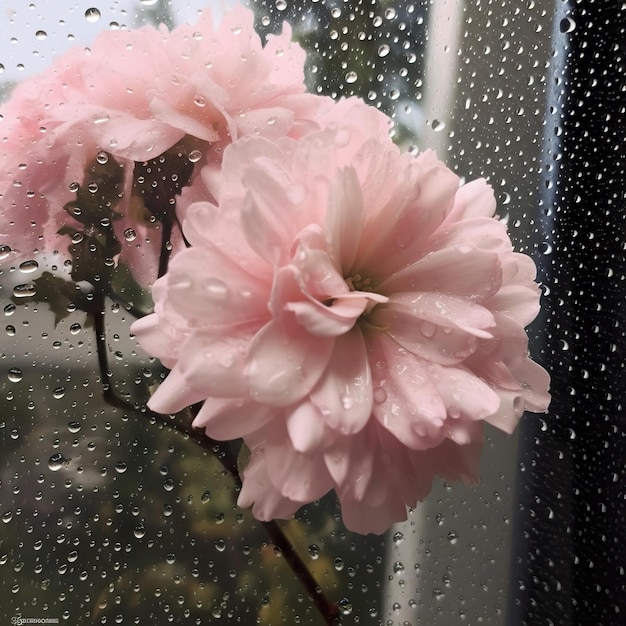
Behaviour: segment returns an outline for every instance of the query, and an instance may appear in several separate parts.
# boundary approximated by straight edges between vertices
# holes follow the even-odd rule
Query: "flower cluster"
[[[100,152],[112,155],[125,171],[117,207],[119,228],[138,227],[135,205],[141,201],[153,216],[173,214],[181,230],[166,271],[152,285],[155,312],[133,323],[132,330],[141,346],[172,370],[148,402],[152,410],[168,414],[202,402],[193,424],[218,440],[243,439],[251,452],[238,501],[262,520],[286,517],[332,490],[338,495],[345,527],[358,532],[383,532],[429,493],[433,477],[477,481],[484,421],[510,434],[525,410],[544,412],[549,402],[547,373],[529,358],[525,328],[540,310],[533,260],[514,251],[504,225],[495,218],[494,192],[483,179],[465,184],[430,151],[415,156],[401,152],[389,138],[390,119],[354,97],[336,102],[304,92],[302,50],[289,41],[289,30],[262,45],[252,28],[252,15],[240,7],[225,15],[217,29],[206,13],[195,27],[104,34],[90,52],[72,52],[58,62],[52,75],[24,85],[9,106],[18,122],[7,132],[1,169],[10,176],[0,188],[5,215],[13,216],[12,245],[18,249],[36,223],[42,247],[56,245],[68,187]],[[140,185],[156,170],[152,188],[162,189],[161,180],[184,171],[179,184],[159,194]],[[155,251],[132,266],[145,279],[154,269]],[[16,147],[29,146],[27,164],[14,166]],[[113,53],[124,60],[113,69],[107,63]],[[138,251],[135,245],[121,249],[121,259]]]

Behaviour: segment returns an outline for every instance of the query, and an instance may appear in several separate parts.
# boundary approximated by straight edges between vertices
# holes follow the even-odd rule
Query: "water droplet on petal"
[[[437,328],[435,324],[427,321],[422,321],[419,325],[419,330],[425,337],[430,338],[434,336]]]

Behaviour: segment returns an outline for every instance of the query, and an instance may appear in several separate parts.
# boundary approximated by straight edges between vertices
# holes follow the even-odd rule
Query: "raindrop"
[[[135,240],[137,235],[135,231],[131,228],[127,228],[124,232],[124,238],[128,241],[130,242]]]
[[[48,462],[48,466],[50,470],[54,471],[58,471],[63,466],[66,461],[61,453],[55,453],[49,458]]]
[[[219,539],[215,541],[215,545],[216,549],[220,552],[224,552],[226,547],[226,543],[223,539]]]
[[[276,0],[275,7],[280,11],[282,11],[286,9],[288,5],[286,1],[287,0]]]
[[[108,162],[109,158],[108,154],[105,152],[99,152],[96,158],[97,162],[101,164],[105,164]]]
[[[188,155],[188,160],[193,163],[195,163],[199,161],[202,157],[202,152],[199,150],[192,150]]]
[[[16,330],[14,326],[12,325],[7,325],[5,330],[8,336],[13,336],[16,334]]]
[[[378,50],[378,54],[380,57],[384,57],[388,55],[390,51],[390,47],[388,45],[384,44],[380,46]]]
[[[208,503],[210,501],[211,495],[209,491],[207,491],[203,493],[201,497],[201,502],[204,504]]]
[[[13,516],[13,515],[12,511],[6,511],[2,516],[2,520],[5,524],[6,523],[10,522]]]
[[[396,561],[393,565],[393,572],[396,574],[404,572],[405,569],[403,563],[399,561]]]
[[[393,536],[393,540],[396,545],[398,545],[404,540],[404,536],[403,533],[399,532],[395,532]]]
[[[23,376],[22,371],[21,369],[17,368],[10,368],[8,371],[8,378],[10,382],[19,382],[21,381]]]
[[[119,461],[115,463],[115,471],[121,474],[122,473],[126,472],[127,468],[127,464],[125,462]]]
[[[69,422],[68,423],[68,428],[69,432],[74,434],[80,431],[81,427],[81,424],[77,421],[71,421]]]
[[[77,323],[75,323],[71,325],[69,330],[72,335],[74,335],[78,334],[81,330],[81,325]]]
[[[445,127],[445,123],[437,119],[434,119],[431,124],[432,129],[436,132],[438,132],[444,129]]]
[[[46,32],[42,30],[38,30],[35,34],[35,36],[38,40],[42,40],[46,39],[47,35],[47,33]]]
[[[561,33],[569,33],[575,30],[576,26],[576,22],[570,17],[566,17],[560,21],[559,28]]]
[[[357,73],[353,71],[351,71],[346,74],[345,79],[347,83],[351,84],[356,82],[358,78]]]
[[[85,18],[86,18],[88,22],[94,23],[100,20],[101,14],[100,12],[97,8],[93,7],[88,9],[85,12]]]
[[[344,568],[344,563],[342,559],[338,557],[336,559],[335,557],[333,564],[336,571],[342,571]]]
[[[158,1],[159,0],[140,0],[140,3],[145,6],[151,6],[155,5]]]
[[[135,527],[134,532],[134,536],[139,539],[145,536],[145,531],[146,533],[144,526],[140,525]]]
[[[447,536],[448,541],[453,545],[457,543],[458,541],[458,537],[456,533],[452,531],[450,531]]]
[[[23,261],[19,266],[19,269],[24,273],[31,273],[36,271],[39,267],[37,261],[33,260]]]
[[[319,558],[320,552],[320,548],[316,544],[312,544],[308,546],[307,550],[310,556],[313,560],[317,560]]]
[[[60,399],[64,397],[65,393],[65,388],[62,386],[58,386],[60,387],[56,387],[53,391],[53,397],[56,399]]]
[[[36,293],[36,288],[34,284],[21,284],[14,287],[13,292],[14,297],[19,298],[28,297],[33,297]]]

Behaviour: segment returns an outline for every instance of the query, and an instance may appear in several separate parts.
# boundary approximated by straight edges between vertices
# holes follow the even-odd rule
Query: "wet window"
[[[206,0],[116,0],[106,3],[10,1],[0,14],[0,385],[0,555],[1,617],[12,623],[400,625],[622,623],[624,611],[625,345],[624,7],[614,2],[532,1],[252,0],[247,6]],[[372,196],[386,208],[411,175],[403,159],[422,159],[429,149],[437,154],[436,184],[423,173],[412,189],[438,201],[448,192],[450,213],[458,184],[468,205],[490,185],[496,203],[488,237],[476,226],[477,243],[456,240],[448,257],[423,242],[422,292],[393,265],[388,247],[375,248],[389,221],[340,226],[342,252],[318,234],[332,219],[297,233],[292,249],[274,241],[300,220],[299,208],[276,224],[272,207],[281,200],[302,207],[303,187],[333,208],[344,202],[355,217]],[[305,387],[321,353],[345,373],[366,359],[374,428],[325,416],[323,374]],[[397,331],[402,353],[392,373],[379,372],[386,345],[379,337],[408,313],[391,308],[410,292],[423,304],[435,293],[448,321],[422,314],[420,342]],[[421,390],[425,377],[437,382],[446,420],[472,424],[437,435],[408,426],[406,465],[393,458],[400,433],[392,398],[416,397],[412,414],[435,415],[433,392]],[[319,339],[302,364],[290,346],[237,368],[242,353],[282,338],[275,326],[289,314]],[[318,145],[330,133],[343,163],[332,186],[314,186],[332,164]],[[393,232],[399,250],[413,250],[433,216]],[[339,396],[338,415],[354,415],[356,373]],[[314,428],[293,394],[300,387],[324,425]],[[405,512],[388,494],[404,485],[418,501]],[[547,380],[530,365],[528,355],[551,375],[551,407],[545,412]],[[534,281],[535,262],[541,307],[519,294]],[[397,149],[366,141],[379,125]],[[279,254],[293,255],[286,270],[267,271]],[[237,229],[228,222],[231,208],[241,209],[245,226]],[[282,476],[280,495],[266,486],[269,472]],[[486,267],[503,292],[474,277]],[[509,326],[514,307],[525,307],[521,328]],[[231,399],[239,378],[252,379],[243,396]],[[232,253],[246,237],[256,257]],[[348,254],[353,226],[365,233]],[[445,223],[435,241],[456,237]],[[339,340],[346,318],[357,330]],[[406,350],[429,367],[407,364]],[[284,458],[278,441],[291,441]]]

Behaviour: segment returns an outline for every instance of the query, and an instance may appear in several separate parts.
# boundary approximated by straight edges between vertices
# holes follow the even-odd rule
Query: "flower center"
[[[345,279],[346,283],[351,291],[375,292],[374,291],[378,283],[375,279],[368,277],[363,276],[357,273]]]

